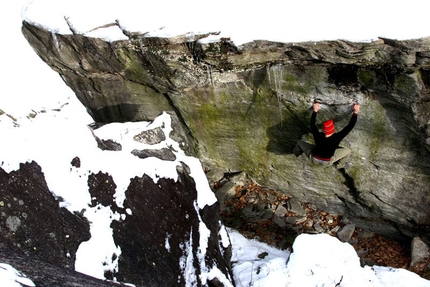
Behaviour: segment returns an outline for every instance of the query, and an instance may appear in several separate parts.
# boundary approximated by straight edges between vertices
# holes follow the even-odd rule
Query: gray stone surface
[[[418,237],[414,237],[411,244],[411,261],[410,265],[412,266],[419,262],[423,260],[425,260],[430,257],[429,248],[430,250],[429,246]]]
[[[306,212],[303,208],[299,201],[297,199],[293,198],[292,198],[287,201],[288,210],[289,211],[298,215],[299,216],[306,216]]]
[[[287,226],[287,224],[284,218],[282,217],[274,216],[272,219],[272,221],[280,227],[282,228],[286,228]]]
[[[355,225],[353,224],[348,224],[343,227],[337,232],[337,236],[339,240],[343,242],[347,242],[350,241],[355,230]]]
[[[286,212],[287,214],[287,210],[284,206],[280,205],[276,208],[275,213],[275,215],[279,217],[281,217],[285,216]]]
[[[285,221],[288,223],[293,225],[297,223],[301,223],[305,221],[306,221],[307,217],[293,216],[288,216],[290,217],[286,217]]]
[[[324,233],[327,231],[317,222],[315,222],[313,226],[313,227],[317,233]]]
[[[131,153],[136,156],[142,159],[150,157],[154,157],[158,158],[162,160],[172,161],[176,160],[176,156],[175,155],[171,150],[166,148],[161,148],[163,149],[155,149],[137,150],[133,150]]]
[[[150,130],[145,131],[137,135],[135,135],[133,139],[138,142],[140,142],[146,144],[153,145],[161,142],[165,140],[166,138],[164,134],[164,133],[160,127],[157,127],[157,128]]]

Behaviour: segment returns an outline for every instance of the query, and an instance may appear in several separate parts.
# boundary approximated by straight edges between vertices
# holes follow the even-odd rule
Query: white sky
[[[0,9],[0,34],[4,40],[0,46],[0,54],[4,56],[1,67],[0,108],[4,111],[13,114],[17,117],[27,115],[32,109],[39,110],[44,107],[51,108],[68,97],[74,96],[73,92],[65,85],[61,78],[40,59],[35,53],[21,33],[21,10],[28,1],[22,0],[10,1]]]
[[[132,130],[149,128],[147,123],[128,125],[108,125],[97,131],[100,137],[123,139],[124,152],[103,152],[98,149],[86,125],[92,121],[69,88],[62,82],[61,78],[39,59],[21,34],[21,11],[27,1],[8,1],[0,11],[0,29],[3,40],[0,51],[3,56],[1,81],[0,108],[18,119],[20,127],[16,128],[9,117],[0,116],[0,164],[7,171],[17,169],[18,163],[34,159],[41,165],[46,177],[50,190],[66,199],[65,206],[71,210],[79,210],[87,206],[86,216],[92,220],[91,232],[94,232],[92,240],[81,245],[77,255],[77,270],[100,278],[104,271],[101,262],[115,252],[120,252],[112,241],[105,239],[111,234],[109,219],[120,216],[104,209],[99,210],[87,208],[90,199],[86,184],[87,169],[96,172],[100,170],[111,173],[118,186],[117,193],[119,205],[130,177],[144,171],[151,176],[175,177],[174,164],[148,158],[144,163],[129,155],[130,139],[125,135]],[[270,0],[256,3],[252,1],[199,1],[195,0],[177,1],[139,1],[137,6],[132,5],[132,0],[115,1],[87,0],[64,1],[56,0],[34,1],[26,16],[56,31],[69,33],[63,17],[68,17],[76,29],[84,32],[117,19],[130,31],[150,32],[154,35],[172,36],[183,33],[221,31],[223,37],[230,37],[238,45],[254,39],[263,39],[289,42],[328,39],[370,40],[380,36],[399,39],[408,39],[429,36],[427,25],[427,0],[385,1],[310,0],[306,1]],[[287,269],[285,264],[289,254],[258,242],[246,240],[236,232],[230,230],[234,252],[233,256],[239,263],[234,267],[236,281],[245,286],[284,286],[285,282],[303,284],[304,280],[312,286],[317,281],[331,284],[331,280],[338,280],[340,267],[346,278],[356,278],[360,275],[372,281],[367,285],[347,285],[376,287],[383,286],[403,287],[406,281],[417,286],[430,286],[429,281],[423,280],[412,273],[395,269],[376,268],[377,272],[372,272],[357,265],[358,259],[349,246],[341,243],[334,238],[318,237],[300,237]],[[213,204],[214,197],[209,189],[198,159],[186,157],[179,151],[177,161],[182,160],[190,166],[199,191],[196,209]],[[80,170],[70,169],[70,161],[76,155],[80,156],[83,166]],[[331,253],[319,253],[317,249],[303,248],[299,246],[317,246],[321,244],[330,247]],[[43,109],[48,111],[31,120],[25,118],[32,109],[38,112]],[[207,230],[201,225],[200,245],[204,247]],[[111,39],[120,35],[108,29],[102,36]],[[153,127],[168,120],[164,114],[154,122]],[[257,256],[263,250],[270,254],[265,260],[259,260]],[[318,272],[318,278],[305,270],[310,263],[312,270]],[[0,273],[0,284],[10,279]],[[132,166],[136,169],[126,169],[117,170],[118,166]],[[161,145],[173,145],[180,149],[174,142],[168,140]],[[344,269],[338,262],[344,262],[353,269]],[[209,276],[217,270],[208,270],[203,276]],[[50,111],[67,104],[60,112]],[[18,280],[15,275],[11,275],[13,280]],[[295,273],[303,277],[294,277]]]
[[[430,36],[430,27],[428,23],[428,13],[430,6],[430,1],[424,0],[362,0],[358,1],[342,0],[282,0],[244,1],[220,0],[216,1],[198,0],[150,0],[122,0],[120,6],[118,0],[33,0],[15,0],[7,2],[0,11],[0,30],[2,37],[8,41],[0,46],[0,51],[3,56],[1,81],[0,108],[16,115],[25,113],[29,110],[46,105],[55,101],[40,99],[39,93],[48,99],[56,98],[73,96],[72,92],[63,83],[59,76],[55,73],[35,55],[21,33],[21,13],[25,12],[26,17],[58,31],[70,33],[63,17],[68,17],[76,29],[85,32],[104,24],[114,22],[117,18],[128,29],[134,31],[150,32],[154,35],[170,36],[185,33],[213,31],[220,31],[222,37],[229,37],[238,45],[256,39],[264,39],[289,42],[314,40],[347,39],[357,41],[369,41],[380,36],[398,39],[410,39]],[[103,36],[116,38],[120,35],[117,30],[105,32]],[[29,10],[21,11],[30,3]],[[27,84],[22,84],[23,78]]]
[[[400,1],[396,0],[362,0],[358,1],[342,0],[309,0],[305,1],[289,0],[243,1],[222,0],[214,1],[190,0],[174,1],[170,0],[148,1],[123,0],[119,6],[117,1],[92,1],[80,0],[75,1],[41,0],[34,2],[27,15],[32,20],[57,30],[61,33],[70,33],[63,17],[67,16],[77,30],[85,32],[103,24],[110,23],[117,19],[131,31],[151,32],[165,27],[155,35],[176,35],[190,32],[221,31],[224,37],[230,37],[237,45],[257,39],[263,39],[287,42],[321,40],[346,39],[358,41],[375,39],[380,36],[401,39],[407,39],[430,36],[427,23],[429,1],[421,0]],[[56,13],[39,13],[50,9]]]

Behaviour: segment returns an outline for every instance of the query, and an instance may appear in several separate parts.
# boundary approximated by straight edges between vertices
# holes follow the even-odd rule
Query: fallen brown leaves
[[[375,233],[371,238],[358,239],[358,243],[353,245],[356,250],[363,250],[367,251],[367,255],[376,265],[383,266],[388,266],[396,268],[403,268],[407,269],[409,265],[410,261],[410,248],[406,245],[398,242],[394,240],[389,239]]]
[[[309,202],[301,203],[306,212],[307,216],[307,222],[318,223],[327,233],[331,235],[335,235],[340,226],[344,226],[340,221],[341,217],[335,214],[331,214],[326,211],[320,210],[311,203]],[[313,225],[308,224],[302,226],[306,229],[313,229]]]
[[[275,191],[276,190],[267,189],[255,183],[247,181],[245,185],[240,185],[236,186],[235,190],[235,194],[232,198],[228,199],[225,203],[227,205],[231,205],[236,210],[242,209],[252,201],[256,198],[260,199],[264,202],[268,203],[268,198],[267,200],[269,194],[276,197],[276,201],[270,202],[276,206],[283,202],[287,201],[291,197]]]
[[[304,221],[295,223],[293,229],[287,228],[281,228],[270,219],[262,219],[242,220],[240,225],[233,226],[245,236],[249,238],[257,238],[261,241],[273,246],[284,248],[291,247],[295,237],[302,232],[315,232],[315,224],[319,224],[323,229],[325,233],[335,236],[338,229],[344,225],[341,222],[341,216],[335,215],[323,210],[318,210],[312,203],[308,202],[301,205],[306,212],[306,217]],[[399,242],[389,239],[377,234],[366,238],[359,238],[358,234],[361,230],[357,229],[352,239],[356,242],[353,246],[359,255],[363,264],[370,265],[386,266],[396,268],[403,268],[412,271],[425,278],[430,277],[430,274],[424,274],[426,268],[430,263],[430,258],[424,262],[419,262],[413,266],[409,267],[410,261],[410,248],[409,244]],[[278,205],[286,203],[291,197],[277,191],[265,188],[253,182],[248,182],[244,185],[236,186],[234,196],[224,202],[232,208],[231,212],[222,212],[223,219],[230,219],[236,216],[246,207],[256,202],[258,198],[260,203],[266,203],[274,213]],[[298,215],[288,211],[286,217]]]
[[[246,182],[245,185],[236,186],[234,196],[225,201],[226,206],[229,206],[229,211],[225,210],[220,213],[226,225],[235,228],[243,235],[248,238],[253,239],[257,238],[258,240],[279,248],[286,248],[290,247],[296,235],[294,231],[281,228],[272,221],[273,220],[263,218],[255,219],[244,218],[241,212],[244,208],[250,205],[258,204],[267,205],[268,209],[272,213],[279,204],[285,203],[290,197],[270,189],[265,188],[253,182]]]
[[[409,268],[409,271],[416,273],[422,277],[428,279],[426,280],[430,280],[430,272],[428,268],[429,265],[430,267],[430,257],[425,260],[418,262],[414,265]]]
[[[359,239],[357,244],[353,245],[356,250],[366,250],[368,254],[367,256],[377,265],[382,266],[386,266],[406,269],[419,275],[424,278],[429,279],[430,275],[424,272],[428,272],[427,266],[430,264],[430,258],[428,258],[415,264],[414,266],[410,266],[411,257],[410,256],[411,252],[409,244],[397,242],[397,241],[386,238],[380,235],[375,234],[373,237],[366,239]]]

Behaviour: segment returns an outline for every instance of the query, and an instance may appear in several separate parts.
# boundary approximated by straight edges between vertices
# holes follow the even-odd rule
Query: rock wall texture
[[[305,43],[282,43],[256,41],[237,47],[228,38],[216,43],[202,44],[197,40],[208,35],[197,35],[192,39],[182,36],[171,38],[151,38],[124,31],[130,37],[128,41],[109,42],[80,35],[59,35],[24,22],[22,32],[39,56],[60,75],[85,106],[96,122],[102,122],[151,120],[163,110],[175,113],[180,123],[180,137],[187,152],[198,157],[209,170],[208,179],[215,182],[227,171],[242,171],[259,184],[282,191],[302,202],[312,202],[320,208],[351,218],[358,227],[364,226],[393,237],[403,238],[418,235],[429,243],[430,163],[430,38],[402,41],[382,38],[370,43],[354,43],[340,40]],[[296,158],[291,152],[298,139],[311,139],[309,129],[310,107],[315,98],[323,104],[316,123],[332,117],[338,129],[346,125],[351,114],[349,106],[358,101],[362,107],[356,127],[342,143],[352,149],[351,166],[345,170],[312,166],[304,156]]]
[[[0,193],[1,199],[0,203],[1,217],[0,242],[4,247],[33,256],[60,267],[74,270],[75,255],[80,243],[90,238],[89,225],[88,221],[80,214],[73,214],[64,208],[60,208],[57,200],[48,189],[43,173],[39,165],[35,162],[20,164],[21,169],[7,173],[0,167]]]
[[[218,236],[221,227],[218,204],[207,206],[197,214],[194,204],[197,196],[194,180],[182,171],[179,171],[179,178],[177,182],[172,180],[160,179],[156,184],[150,176],[145,175],[141,178],[133,178],[126,192],[127,197],[124,203],[124,208],[130,210],[132,215],[127,216],[125,221],[114,221],[111,226],[114,231],[113,237],[115,241],[121,248],[121,255],[119,261],[119,274],[112,274],[121,282],[131,282],[139,286],[184,286],[191,283],[185,277],[189,276],[191,271],[194,278],[193,286],[207,286],[219,282],[216,276],[207,281],[199,277],[202,273],[215,267],[231,280],[232,276],[230,263],[231,247],[227,248],[222,247]],[[199,243],[201,239],[199,217],[210,230],[211,235],[208,239],[208,250],[199,250],[203,247]],[[192,264],[185,271],[185,264]],[[165,248],[167,240],[170,248]]]
[[[118,263],[118,271],[105,271],[105,278],[111,281],[96,279],[74,271],[77,250],[81,243],[90,239],[90,223],[81,213],[71,213],[67,209],[59,207],[60,198],[55,198],[49,190],[40,166],[35,162],[22,164],[18,170],[7,173],[0,167],[0,256],[1,262],[9,264],[25,274],[38,286],[126,286],[122,282],[132,283],[136,286],[184,286],[188,276],[195,278],[192,286],[224,286],[216,275],[211,278],[199,277],[203,273],[216,268],[229,280],[233,280],[230,263],[231,246],[225,247],[220,238],[221,223],[219,205],[206,206],[198,212],[194,205],[197,198],[195,182],[188,174],[186,165],[178,168],[179,179],[175,181],[162,178],[156,184],[150,176],[137,177],[132,179],[126,193],[127,198],[121,208],[114,202],[115,180],[108,174],[101,172],[88,176],[88,185],[92,200],[91,206],[106,206],[121,214],[120,220],[111,221],[114,243],[122,249]],[[205,224],[210,232],[206,250],[200,250],[200,224]],[[75,158],[72,164],[79,168],[79,158]],[[117,255],[113,253],[112,261],[116,260]],[[168,239],[170,248],[165,247]]]

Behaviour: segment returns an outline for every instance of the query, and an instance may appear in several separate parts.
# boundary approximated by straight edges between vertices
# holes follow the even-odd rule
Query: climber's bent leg
[[[335,153],[332,158],[330,162],[330,163],[335,165],[336,168],[343,168],[347,162],[351,151],[349,148],[343,147],[338,147],[335,151]]]
[[[307,157],[310,157],[311,155],[312,150],[314,149],[315,145],[308,143],[304,141],[301,140],[297,142],[297,143],[293,150],[294,155],[297,157],[301,155],[303,153],[305,153]]]

